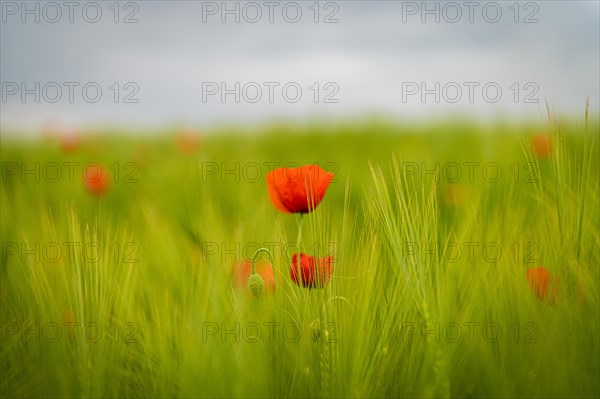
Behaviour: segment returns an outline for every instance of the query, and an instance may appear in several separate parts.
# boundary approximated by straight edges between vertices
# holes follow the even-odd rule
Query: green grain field
[[[375,120],[341,124],[265,125],[250,132],[235,128],[199,132],[199,143],[180,142],[177,127],[149,135],[97,130],[84,131],[77,147],[65,152],[57,138],[2,139],[0,314],[1,321],[0,392],[2,397],[158,397],[163,398],[220,397],[516,397],[591,398],[600,396],[599,281],[599,124],[596,116],[564,120],[549,116],[535,123],[499,123],[484,125],[447,121],[413,126]],[[275,209],[269,198],[265,176],[272,168],[301,166],[315,163],[335,176],[320,204],[308,214],[286,214]],[[270,250],[275,274],[274,288],[256,300],[235,273],[260,247]],[[296,252],[334,259],[331,281],[322,288],[303,288],[290,279],[290,261]],[[92,163],[104,166],[110,177],[110,187],[98,196],[87,191],[81,175]],[[529,286],[527,271],[542,266],[553,276],[545,296]],[[546,136],[551,144],[548,154],[536,152],[534,137]],[[260,262],[269,262],[267,251],[261,251]]]

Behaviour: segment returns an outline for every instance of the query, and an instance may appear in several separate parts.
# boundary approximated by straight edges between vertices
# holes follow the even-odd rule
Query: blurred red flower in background
[[[235,286],[241,289],[247,289],[247,281],[251,274],[251,261],[243,261],[243,262],[234,264],[233,266],[232,275]],[[274,291],[275,285],[273,270],[271,263],[265,260],[256,262],[255,267],[255,271],[263,278],[264,284],[264,289],[266,293]]]
[[[92,194],[98,196],[104,195],[107,192],[111,185],[111,179],[110,175],[106,169],[100,165],[95,163],[87,165],[84,171],[83,175],[84,185],[87,190]]]
[[[178,134],[175,139],[175,143],[180,152],[184,154],[191,154],[195,153],[198,149],[200,145],[200,138],[199,134],[195,131],[191,129],[184,129]]]
[[[552,147],[550,138],[546,134],[542,133],[538,133],[531,138],[531,143],[534,154],[538,157],[544,159],[549,157],[551,153],[551,147]]]
[[[298,267],[298,254],[294,253],[293,256],[290,268],[290,275],[293,281],[298,285],[311,288],[321,288],[328,284],[331,278],[333,263],[333,257],[331,256],[317,259],[316,257],[304,254],[300,254],[300,264]],[[300,269],[300,274],[298,273],[298,269]]]
[[[70,310],[65,310],[64,313],[64,319],[65,323],[74,323],[74,316],[72,311]]]
[[[80,133],[78,129],[70,129],[72,130],[65,131],[60,134],[60,145],[63,151],[67,153],[71,153],[78,149],[80,145],[81,139]]]
[[[457,207],[463,205],[467,196],[467,192],[465,188],[461,185],[456,183],[451,183],[445,186],[441,194],[441,198],[446,205],[453,206]]]
[[[559,278],[552,276],[550,272],[544,267],[540,266],[541,267],[531,268],[527,270],[526,275],[529,287],[532,292],[537,295],[540,300],[549,300],[553,304],[555,303],[558,295],[558,286]]]
[[[266,177],[268,190],[270,199],[276,209],[286,213],[308,213],[316,208],[323,198],[329,185],[334,177],[333,173],[328,172],[316,165],[307,165],[302,167],[292,168],[282,168],[276,169],[268,173]]]

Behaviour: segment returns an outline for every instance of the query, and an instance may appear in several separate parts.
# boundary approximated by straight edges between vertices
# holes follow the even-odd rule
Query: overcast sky
[[[47,3],[2,1],[0,68],[2,87],[1,129],[36,129],[51,117],[71,126],[107,125],[155,128],[173,123],[206,126],[224,123],[261,122],[273,118],[299,120],[387,115],[402,120],[429,120],[458,114],[482,119],[502,117],[539,119],[546,99],[559,115],[583,114],[585,100],[589,96],[592,111],[597,113],[599,102],[599,5],[598,1],[464,2],[339,1],[335,2],[247,2],[153,1],[121,2],[117,13],[114,1],[65,5],[62,1]]]

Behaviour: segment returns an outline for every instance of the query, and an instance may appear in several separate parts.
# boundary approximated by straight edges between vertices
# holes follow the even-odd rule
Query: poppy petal
[[[297,168],[281,168],[271,171],[267,176],[267,186],[270,198],[275,208],[283,212],[290,213],[307,213],[314,209],[322,200],[329,185],[333,179],[333,174],[324,170],[317,165],[308,165]]]
[[[275,208],[280,211],[286,213],[292,213],[284,204],[280,196],[279,190],[282,185],[281,183],[282,179],[281,175],[283,171],[282,169],[276,169],[268,173],[266,177],[267,183],[267,187],[270,199]]]
[[[310,288],[321,288],[330,282],[332,269],[333,257],[329,256],[325,258],[319,258],[318,260],[313,256],[309,256],[305,254],[300,254],[300,262],[298,262],[298,254],[293,254],[292,261],[290,268],[290,274],[291,278],[297,285]]]

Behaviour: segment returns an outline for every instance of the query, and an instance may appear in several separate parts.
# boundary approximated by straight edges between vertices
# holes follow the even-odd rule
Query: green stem
[[[301,252],[300,248],[301,236],[303,220],[304,220],[303,215],[305,214],[300,214],[298,224],[297,249],[298,247],[297,262],[296,269],[299,281],[301,286],[303,285],[303,279],[301,273]]]
[[[266,248],[262,247],[264,248],[261,248],[257,249],[252,258],[251,269],[251,275],[255,275],[255,266],[256,260],[258,256],[261,252],[266,252],[269,256],[269,261],[270,261],[273,272],[273,277],[274,281],[273,283],[275,287],[275,270],[272,253]]]

